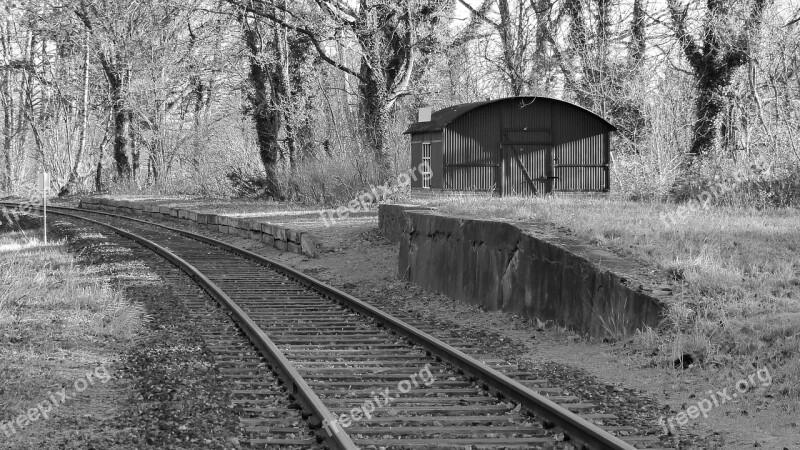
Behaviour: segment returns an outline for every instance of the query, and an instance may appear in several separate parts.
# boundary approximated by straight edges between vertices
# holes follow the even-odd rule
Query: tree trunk
[[[4,166],[4,181],[3,186],[5,190],[10,192],[13,188],[12,175],[12,164],[11,155],[12,149],[13,119],[13,96],[11,92],[10,76],[9,71],[5,71],[3,86],[4,91],[2,94],[4,97],[3,106],[4,112],[3,131],[4,135],[3,144]]]
[[[103,167],[102,163],[104,154],[104,150],[105,146],[108,142],[109,136],[108,132],[110,128],[109,126],[111,122],[113,115],[113,111],[108,114],[105,126],[105,130],[103,138],[99,146],[98,158],[96,166],[96,170],[94,183],[96,192],[99,193],[102,191],[102,173]]]
[[[45,146],[39,127],[39,120],[44,121],[45,112],[44,111],[46,107],[42,90],[36,91],[36,86],[30,79],[24,85],[24,98],[23,102],[20,106],[20,111],[26,117],[26,121],[34,138],[40,164],[45,168],[49,167]],[[31,35],[29,43],[29,61],[35,61],[39,58],[44,58],[44,55],[37,55],[37,49],[38,41],[35,35]],[[41,52],[44,53],[44,45]],[[37,105],[39,110],[37,113]]]
[[[634,0],[631,24],[631,39],[628,51],[630,65],[634,67],[638,67],[644,59],[646,48],[646,12],[643,4],[643,0]]]
[[[112,98],[113,100],[112,109],[114,117],[114,136],[113,157],[115,161],[117,170],[117,174],[119,178],[126,179],[130,177],[130,166],[127,154],[130,123],[130,116],[122,105],[121,94],[118,87],[112,87]]]
[[[278,161],[279,147],[277,142],[280,125],[275,113],[270,112],[266,107],[254,108],[252,116],[255,125],[259,150],[259,155],[266,172],[267,191],[264,193],[277,199],[283,198],[278,178],[277,165]]]
[[[103,165],[102,167],[103,150],[104,142],[100,147],[97,165],[96,166],[96,171],[94,183],[96,192],[99,193],[102,191],[102,173]]]
[[[127,108],[128,120],[128,145],[131,151],[132,171],[132,176],[135,182],[140,164],[140,155],[136,140],[136,132],[135,127],[136,123],[134,119],[134,112]]]
[[[12,162],[11,158],[12,146],[12,139],[14,123],[13,111],[14,103],[13,93],[11,87],[11,70],[4,70],[2,84],[2,103],[4,114],[3,127],[4,182],[0,186],[9,192],[13,189],[12,174]],[[10,29],[11,25],[10,20],[6,20],[4,28],[0,37],[3,49],[4,61],[10,61],[10,54],[11,36]]]
[[[203,151],[203,133],[201,133],[202,115],[204,110],[205,98],[205,86],[199,75],[194,74],[190,76],[190,85],[193,85],[192,94],[194,102],[193,115],[193,134],[192,143],[193,153],[191,157],[191,161],[194,171],[199,173],[200,169],[200,158]]]
[[[273,86],[274,95],[273,98],[273,103],[282,110],[284,127],[286,137],[285,141],[288,155],[290,169],[293,171],[296,167],[298,154],[296,136],[296,131],[294,125],[294,119],[289,111],[293,108],[292,89],[290,70],[291,58],[289,52],[287,31],[279,27],[275,28],[274,44],[277,60],[275,67],[275,82]]]
[[[153,183],[157,185],[159,180],[159,164],[157,160],[155,152],[151,151],[148,158],[148,180],[151,174],[152,175]]]
[[[80,122],[79,139],[76,157],[68,178],[67,183],[63,186],[58,194],[59,197],[72,194],[77,180],[77,174],[81,159],[85,148],[88,125],[89,91],[89,65],[90,61],[88,33],[87,30],[84,45],[84,68],[82,88],[82,103],[79,118]]]
[[[271,89],[269,84],[271,76],[268,69],[258,56],[261,51],[260,35],[257,30],[250,28],[246,18],[241,17],[240,21],[245,29],[243,30],[245,43],[250,51],[248,80],[250,85],[250,92],[249,99],[252,119],[255,125],[260,158],[266,173],[266,195],[282,200],[284,196],[278,178],[277,168],[279,149],[279,133],[281,125],[281,112],[270,107]]]
[[[131,169],[127,154],[129,145],[129,138],[131,123],[131,115],[126,107],[125,90],[125,75],[123,71],[125,66],[124,61],[120,61],[119,55],[109,55],[102,50],[98,50],[97,54],[108,83],[111,103],[111,111],[113,116],[114,144],[113,155],[117,171],[118,178],[125,179],[130,178]],[[75,10],[75,14],[81,19],[89,33],[94,34],[92,23],[85,5],[82,1],[81,8]]]
[[[498,7],[500,15],[500,24],[498,31],[500,38],[503,51],[503,63],[512,96],[518,96],[523,93],[526,81],[522,79],[522,70],[519,66],[521,63],[516,56],[517,56],[515,39],[512,34],[513,24],[508,0],[498,0]],[[521,16],[516,19],[522,21],[526,19]],[[516,39],[520,39],[520,36],[516,36]]]
[[[698,79],[697,96],[695,103],[695,108],[696,120],[693,126],[693,138],[690,150],[691,156],[696,156],[713,151],[719,147],[719,136],[718,117],[725,107],[725,99],[723,95],[721,83],[716,76],[709,76]]]
[[[375,72],[369,69],[366,64],[362,62],[362,80],[359,84],[361,99],[361,122],[364,128],[365,147],[373,150],[375,160],[378,166],[380,179],[387,179],[391,176],[392,168],[392,163],[389,156],[388,146],[389,138],[388,126],[389,122],[388,110],[390,106],[387,97],[386,86]]]
[[[667,0],[673,24],[674,30],[697,83],[697,96],[695,104],[695,122],[693,126],[693,137],[686,165],[690,165],[694,159],[717,148],[719,134],[718,117],[725,107],[724,91],[729,86],[735,71],[750,60],[750,54],[755,44],[757,35],[762,22],[764,9],[768,0],[754,0],[751,4],[740,35],[733,35],[713,24],[721,18],[734,19],[726,16],[732,14],[723,0],[708,0],[706,13],[709,21],[698,46],[696,38],[688,34],[687,17],[686,9],[678,4],[678,0]]]
[[[550,11],[551,5],[549,0],[536,0],[533,5],[537,23],[535,37],[534,65],[532,81],[534,93],[541,94],[545,94],[549,93],[554,82],[554,74],[552,71],[553,60],[548,53],[548,47],[551,46],[548,38],[551,34],[552,25]]]

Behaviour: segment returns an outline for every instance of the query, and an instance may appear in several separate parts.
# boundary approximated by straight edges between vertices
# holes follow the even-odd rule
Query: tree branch
[[[108,59],[107,55],[101,50],[97,50],[98,57],[101,63],[101,65],[110,85],[114,88],[116,88],[120,85],[120,81],[114,69]],[[94,29],[86,11],[75,9],[74,11],[76,15],[84,24],[87,30],[90,34],[94,35]]]
[[[686,29],[686,20],[688,5],[684,8],[680,8],[676,0],[667,0],[668,5],[673,23],[676,36],[680,42],[683,50],[689,62],[696,71],[701,71],[703,67],[702,61],[703,57],[696,44],[693,37],[689,35]]]
[[[487,13],[493,2],[493,0],[485,0],[478,9],[475,9],[464,0],[458,0],[461,4],[469,10],[474,17],[479,18],[483,21],[489,24],[495,28],[500,28],[500,24],[497,23],[488,18]]]
[[[343,20],[350,24],[356,22],[357,12],[340,0],[325,1],[323,0],[316,0],[316,2],[321,9],[327,11],[332,18]],[[331,5],[332,2],[336,5]]]
[[[258,16],[263,17],[284,28],[298,32],[308,37],[321,59],[338,69],[363,81],[362,76],[357,72],[332,58],[324,49],[316,33],[305,27],[289,23],[273,14],[267,11],[260,9],[253,8],[252,6],[242,4],[241,2],[234,0],[224,0],[229,4],[243,9]]]

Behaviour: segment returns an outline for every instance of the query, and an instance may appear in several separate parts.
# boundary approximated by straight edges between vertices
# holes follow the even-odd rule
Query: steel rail
[[[230,311],[234,320],[262,353],[266,359],[275,364],[279,375],[290,391],[316,420],[311,422],[313,429],[327,423],[335,423],[336,418],[328,409],[287,358],[267,335],[229,296],[191,264],[158,244],[138,235],[102,222],[68,213],[52,211],[52,213],[74,218],[102,226],[151,250],[182,270],[219,303]],[[354,450],[358,449],[349,436],[340,426],[325,438],[326,443],[332,450]],[[102,214],[127,219],[138,220],[103,212]],[[60,209],[76,210],[73,208],[54,207]],[[0,202],[4,206],[10,203]],[[83,212],[87,210],[76,209]]]
[[[102,211],[95,211],[76,208],[52,207],[51,209],[63,209],[120,218],[162,228],[192,239],[219,247],[238,255],[269,267],[297,280],[317,292],[379,322],[385,327],[392,330],[423,347],[429,352],[464,372],[480,379],[488,388],[501,396],[519,402],[524,409],[564,430],[573,442],[580,443],[587,449],[634,450],[633,446],[516,381],[427,333],[371,305],[310,276],[271,259],[237,247],[219,240],[188,231],[148,221]],[[114,228],[101,222],[91,221],[102,225]],[[83,220],[92,220],[78,217]]]

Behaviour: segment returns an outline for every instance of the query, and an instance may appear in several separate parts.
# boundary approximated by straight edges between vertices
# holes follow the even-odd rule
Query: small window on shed
[[[423,170],[421,174],[422,176],[422,188],[430,188],[430,182],[432,177],[431,166],[431,143],[427,142],[422,142],[422,162]]]

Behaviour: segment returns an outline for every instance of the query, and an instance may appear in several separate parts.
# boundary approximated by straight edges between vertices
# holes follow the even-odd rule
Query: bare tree
[[[11,53],[11,19],[7,18],[0,29],[0,48],[2,46],[3,64],[0,68],[2,71],[2,78],[0,78],[0,100],[2,101],[3,113],[3,152],[4,174],[3,186],[6,190],[11,191],[13,187],[12,152],[12,147],[14,135],[14,99],[12,85],[12,76],[11,71],[14,66]],[[10,11],[5,12],[10,16]]]
[[[647,31],[646,12],[643,4],[644,0],[634,0],[632,12],[630,29],[631,33],[631,38],[628,47],[628,52],[630,65],[635,67],[639,66],[644,59],[647,46]]]
[[[78,171],[86,146],[86,137],[88,128],[89,114],[90,80],[90,51],[88,31],[84,32],[84,41],[83,60],[84,64],[83,71],[83,77],[81,97],[81,104],[79,112],[79,132],[77,153],[74,161],[69,173],[67,181],[57,194],[60,196],[68,195],[74,191],[76,183],[78,179]]]
[[[389,154],[389,119],[391,110],[398,99],[410,93],[410,86],[414,75],[424,68],[416,67],[422,48],[436,45],[442,11],[447,7],[448,2],[441,0],[387,2],[375,0],[361,0],[355,4],[337,0],[331,1],[315,0],[311,2],[251,1],[227,0],[232,4],[308,37],[321,59],[357,80],[360,97],[360,113],[365,145],[373,150],[381,175],[387,177],[393,168]],[[344,39],[358,47],[359,66],[353,69],[342,56],[333,54],[324,42]]]
[[[676,37],[679,41],[683,52],[692,70],[696,83],[695,123],[693,129],[693,138],[689,154],[690,159],[712,151],[719,145],[719,126],[718,119],[725,106],[724,91],[730,84],[735,71],[749,61],[763,18],[764,10],[769,0],[709,0],[705,6],[704,23],[701,34],[697,37],[690,35],[688,20],[688,6],[682,6],[678,0],[667,0]]]
[[[511,95],[517,96],[536,91],[547,91],[549,75],[548,52],[549,42],[547,38],[550,24],[550,15],[553,5],[547,0],[486,0],[474,7],[465,0],[458,0],[473,16],[491,28],[492,32],[489,38],[497,37],[500,44],[499,58],[494,58],[489,51],[484,57],[502,74],[504,83]],[[463,32],[471,34],[471,28],[479,24],[473,23]],[[496,4],[497,12],[492,9]]]
[[[286,31],[274,26],[266,26],[248,12],[241,12],[238,17],[243,29],[243,38],[249,53],[248,91],[249,111],[255,125],[260,157],[266,173],[266,193],[272,197],[283,198],[282,188],[278,181],[278,162],[280,150],[279,135],[283,126],[283,117],[278,103],[285,99],[285,81],[283,65],[284,61],[281,54]]]
[[[132,147],[131,134],[131,125],[132,113],[128,107],[126,98],[130,74],[130,70],[126,56],[121,50],[125,46],[115,42],[119,37],[117,32],[119,27],[128,32],[133,25],[131,16],[115,15],[117,5],[110,5],[109,11],[98,9],[95,3],[89,3],[82,1],[75,10],[75,14],[81,20],[89,34],[95,39],[97,56],[107,80],[113,114],[114,140],[113,156],[118,177],[125,179],[129,178],[131,174],[131,167],[128,155]],[[122,24],[115,23],[111,24],[107,23],[103,26],[98,23],[120,20]],[[130,12],[137,6],[131,5],[126,12]]]

